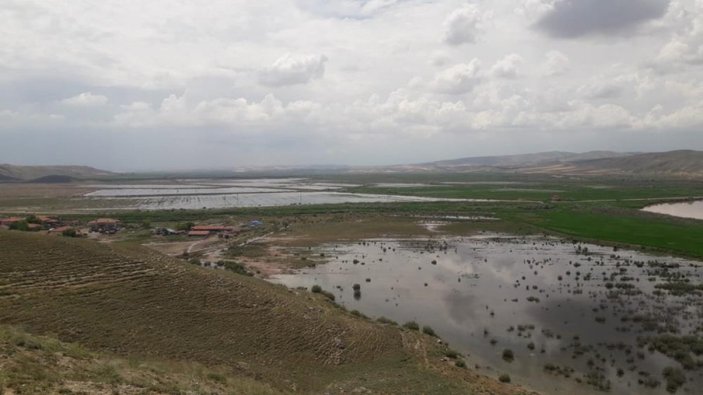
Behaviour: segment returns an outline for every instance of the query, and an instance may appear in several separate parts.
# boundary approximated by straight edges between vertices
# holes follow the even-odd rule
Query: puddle
[[[643,211],[679,217],[703,220],[703,200],[697,200],[699,201],[672,203],[659,204],[646,207],[642,209]]]
[[[318,251],[330,262],[289,275],[274,276],[271,281],[293,287],[318,285],[334,294],[338,303],[374,318],[383,316],[402,323],[412,320],[431,327],[457,351],[472,354],[466,359],[469,365],[479,364],[482,372],[495,376],[500,373],[509,373],[514,381],[546,393],[599,394],[598,386],[608,387],[613,394],[666,394],[662,371],[666,366],[680,367],[679,363],[661,353],[637,346],[638,337],[657,336],[657,331],[677,330],[679,334],[700,334],[703,315],[703,298],[699,292],[675,296],[655,287],[677,278],[685,278],[692,284],[702,284],[700,263],[674,258],[665,258],[593,245],[571,243],[560,239],[492,236],[423,240],[370,240],[352,244],[323,245]],[[684,371],[689,382],[677,393],[693,393],[703,382],[702,367]],[[508,363],[502,358],[505,348],[514,352],[514,360]],[[654,379],[660,381],[655,389],[640,384]],[[353,284],[360,284],[360,297],[354,295]],[[573,368],[568,378],[558,374]],[[577,377],[585,382],[591,377],[592,384],[577,383]]]

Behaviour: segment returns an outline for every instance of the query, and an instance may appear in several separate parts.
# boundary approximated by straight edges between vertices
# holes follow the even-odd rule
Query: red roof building
[[[195,230],[191,230],[193,231],[188,232],[188,236],[195,237],[205,236],[209,236],[211,233],[210,231],[206,231],[200,230],[201,231]]]
[[[215,225],[211,226],[202,225],[200,226],[193,226],[190,231],[197,231],[218,232],[222,232],[233,231],[234,229],[233,227],[225,226],[219,226]]]
[[[24,218],[20,217],[10,217],[6,218],[0,218],[0,225],[8,226],[10,225],[24,220]]]

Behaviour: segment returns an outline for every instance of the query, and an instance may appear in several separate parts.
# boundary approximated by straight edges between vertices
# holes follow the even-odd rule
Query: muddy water
[[[642,210],[649,212],[686,218],[699,219],[703,220],[703,199],[698,201],[674,203],[659,204],[646,207]]]
[[[698,263],[681,259],[650,256],[635,252],[542,238],[492,236],[427,240],[370,240],[352,244],[322,246],[319,251],[330,262],[292,274],[278,276],[271,280],[292,287],[318,285],[335,294],[338,303],[374,318],[383,316],[401,323],[412,320],[431,327],[456,350],[469,354],[467,362],[489,375],[510,374],[514,381],[546,393],[597,394],[599,385],[616,394],[666,394],[662,371],[667,366],[679,367],[677,362],[661,354],[637,346],[637,336],[656,335],[656,330],[666,328],[685,334],[702,329],[703,301],[700,295],[672,296],[654,287],[663,282],[661,265],[667,263],[666,275],[680,274],[696,285],[703,282]],[[702,383],[701,369],[685,372],[689,382],[677,393],[695,393]],[[545,371],[545,364],[574,369],[570,377]],[[656,389],[651,389],[639,383],[650,377],[661,382]],[[511,349],[516,357],[512,362],[503,361],[503,349]],[[361,297],[354,298],[353,284],[361,284]],[[587,381],[586,374],[595,378],[592,384],[578,383],[577,379]]]

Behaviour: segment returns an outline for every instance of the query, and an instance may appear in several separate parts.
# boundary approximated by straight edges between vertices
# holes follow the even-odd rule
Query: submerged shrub
[[[512,362],[514,359],[514,354],[512,350],[508,349],[504,349],[502,355],[503,360],[504,360],[507,362]]]

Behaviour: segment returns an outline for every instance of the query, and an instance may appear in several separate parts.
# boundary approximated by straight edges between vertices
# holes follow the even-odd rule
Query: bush
[[[424,333],[428,335],[433,337],[437,337],[437,336],[434,330],[429,326],[423,326],[422,331]]]
[[[320,293],[324,296],[331,300],[331,301],[335,301],[336,299],[335,295],[332,293],[331,292],[322,290]]]
[[[459,357],[459,353],[453,350],[448,350],[445,352],[445,356],[451,359],[456,359]]]
[[[29,231],[29,224],[25,221],[19,221],[9,225],[9,229],[13,230],[24,231]]]
[[[686,381],[686,377],[681,369],[670,367],[666,367],[663,372],[663,375],[666,381],[666,390],[671,393],[675,393]]]
[[[417,322],[413,321],[409,321],[404,324],[403,325],[404,328],[412,330],[419,330],[420,327],[419,326]]]
[[[466,368],[466,366],[465,362],[461,360],[457,360],[456,362],[455,360],[455,366],[461,368]]]
[[[510,383],[511,381],[511,379],[509,375],[507,374],[501,374],[499,377],[499,381],[503,383]]]
[[[512,350],[508,349],[504,349],[502,355],[503,360],[504,360],[507,362],[512,362],[514,359],[514,354]]]
[[[321,286],[317,285],[313,285],[311,288],[311,292],[316,293],[321,293],[322,291],[322,290]]]
[[[183,223],[178,223],[176,226],[176,230],[183,231],[189,231],[194,225],[194,223],[192,222],[185,222]]]
[[[398,325],[397,322],[382,316],[383,317],[380,317],[376,320],[380,323],[387,324],[396,326]]]
[[[78,237],[78,234],[75,229],[67,229],[62,232],[62,236],[67,237],[71,237],[73,238]]]
[[[226,270],[228,270],[234,272],[238,274],[249,276],[253,276],[253,274],[248,271],[245,266],[237,262],[227,261],[219,261],[218,264],[224,266]]]

